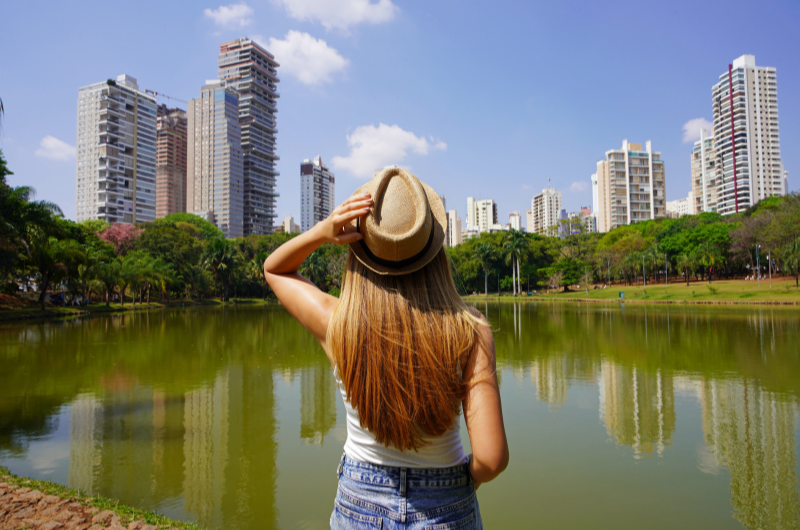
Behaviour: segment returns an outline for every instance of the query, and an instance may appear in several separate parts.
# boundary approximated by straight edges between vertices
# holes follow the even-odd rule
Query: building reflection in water
[[[336,425],[336,409],[337,389],[331,365],[327,362],[302,369],[300,376],[301,393],[300,416],[300,437],[307,443],[323,445],[325,435]]]
[[[600,370],[599,384],[600,418],[605,425],[607,433],[614,438],[618,444],[632,447],[635,459],[654,453],[661,457],[666,445],[671,444],[671,438],[675,431],[676,419],[674,404],[674,386],[671,376],[666,376],[659,369],[654,373],[649,373],[635,367],[625,366],[608,361],[603,361]]]
[[[747,528],[800,528],[800,500],[798,496],[797,456],[796,452],[795,425],[800,409],[796,401],[781,400],[774,395],[745,380],[720,379],[703,381],[700,388],[703,432],[706,446],[715,457],[718,466],[726,466],[730,472],[732,500],[736,518]]]
[[[71,404],[70,421],[70,457],[69,486],[93,493],[101,492],[111,498],[134,499],[140,507],[161,511],[181,510],[204,527],[226,527],[231,520],[248,527],[275,525],[275,460],[276,456],[274,406],[272,375],[269,369],[231,365],[221,370],[209,384],[170,397],[163,391],[141,386],[112,392],[100,399],[88,394],[79,395]]]

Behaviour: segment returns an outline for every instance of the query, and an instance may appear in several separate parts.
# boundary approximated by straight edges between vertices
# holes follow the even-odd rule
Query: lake
[[[523,302],[475,304],[488,318],[495,332],[499,376],[511,456],[508,471],[478,491],[486,528],[800,528],[799,437],[800,415],[800,312],[791,309],[663,306]],[[278,305],[175,309],[0,326],[0,464],[21,475],[51,480],[212,528],[241,529],[270,528],[327,529],[337,483],[335,472],[346,436],[345,415],[328,360],[315,340]]]

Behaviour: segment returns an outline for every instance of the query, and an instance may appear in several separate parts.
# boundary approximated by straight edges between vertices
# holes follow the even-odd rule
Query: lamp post
[[[643,287],[646,288],[646,280],[645,263],[645,259],[644,255],[642,255],[643,267]]]
[[[666,285],[668,288],[668,259],[666,251],[665,253],[665,269]]]
[[[760,258],[759,253],[760,245],[756,244],[757,254],[757,273],[756,273],[758,281],[758,286],[760,290]]]
[[[772,265],[771,258],[771,250],[770,248],[768,256],[769,266],[769,271],[770,287],[772,286],[771,281],[771,263]]]

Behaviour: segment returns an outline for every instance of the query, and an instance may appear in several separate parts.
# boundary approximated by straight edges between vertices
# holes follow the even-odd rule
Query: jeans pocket
[[[452,522],[444,522],[437,524],[425,526],[425,530],[478,530],[478,527],[476,519],[476,513],[474,509],[468,513],[468,515]]]
[[[375,516],[361,514],[346,508],[336,501],[334,510],[331,519],[331,530],[380,530],[382,527],[382,518]]]

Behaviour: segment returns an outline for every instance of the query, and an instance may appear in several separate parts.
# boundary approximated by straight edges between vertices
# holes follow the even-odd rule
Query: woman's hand
[[[301,276],[298,270],[303,261],[322,244],[328,242],[339,244],[351,243],[362,238],[361,234],[357,232],[345,233],[345,225],[355,219],[368,213],[373,201],[368,192],[348,199],[335,209],[327,219],[318,223],[311,229],[289,240],[273,252],[266,260],[264,266],[265,278],[284,307],[325,346],[325,339],[330,316],[338,303],[338,298],[322,292],[311,282]]]
[[[356,218],[362,217],[369,213],[373,200],[368,192],[362,194],[350,197],[334,210],[327,219],[317,224],[314,228],[318,233],[319,237],[325,241],[340,244],[347,244],[362,239],[362,235],[358,232],[345,233],[345,226]]]

